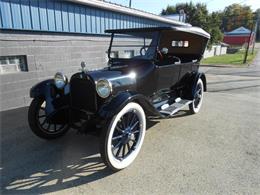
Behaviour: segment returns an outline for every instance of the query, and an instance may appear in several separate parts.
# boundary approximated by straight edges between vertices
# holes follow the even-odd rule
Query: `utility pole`
[[[254,34],[254,38],[252,50],[252,55],[254,53],[256,38],[257,32],[259,20],[259,16],[258,15],[256,21],[255,25]]]
[[[131,9],[131,4],[132,0],[129,0],[129,6]]]
[[[254,22],[252,22],[250,35],[248,39],[247,47],[245,53],[244,59],[243,63],[245,64],[247,62],[247,58],[250,44],[252,35],[253,33]]]

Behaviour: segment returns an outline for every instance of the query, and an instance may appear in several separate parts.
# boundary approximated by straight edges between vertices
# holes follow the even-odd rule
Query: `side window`
[[[0,56],[0,74],[10,73],[21,72],[27,72],[28,70],[26,58],[26,56]]]
[[[189,47],[189,41],[183,40],[185,41],[181,40],[173,40],[172,43],[172,47]]]
[[[134,50],[125,50],[123,55],[125,59],[126,58],[132,58],[134,55]]]
[[[183,47],[184,46],[185,47],[189,47],[189,41],[184,41]]]
[[[119,52],[117,51],[111,51],[110,53],[110,57],[113,58],[118,58],[119,56]]]

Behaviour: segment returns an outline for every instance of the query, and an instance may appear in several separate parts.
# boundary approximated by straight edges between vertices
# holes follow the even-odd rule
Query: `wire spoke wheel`
[[[189,105],[190,111],[195,114],[196,113],[198,113],[201,107],[203,99],[203,94],[204,90],[203,83],[201,79],[199,79],[197,83],[195,91],[194,98],[193,102]]]
[[[140,121],[137,115],[135,114],[136,110],[131,110],[133,111],[129,112],[122,116],[118,122],[112,137],[112,152],[115,158],[119,159],[117,160],[122,160],[132,153],[131,152],[135,149],[135,145],[137,142],[140,136]],[[118,130],[119,129],[120,129],[121,124],[124,124],[124,129]]]
[[[202,85],[199,83],[197,86],[196,92],[195,96],[194,105],[196,108],[198,107],[201,101],[202,95]]]
[[[58,124],[51,122],[50,117],[51,119],[51,113],[50,115],[46,115],[45,111],[46,105],[45,101],[43,101],[42,104],[41,104],[37,114],[38,122],[38,124],[42,131],[46,132],[47,133],[53,134],[54,133],[58,133],[58,132],[63,130],[66,125],[67,124]]]
[[[34,98],[29,108],[28,117],[28,119],[30,127],[35,134],[40,137],[46,139],[52,139],[57,138],[63,135],[68,131],[69,125],[65,123],[61,124],[55,123],[51,120],[53,115],[51,114],[47,114],[46,111],[46,103],[44,99],[42,98]]]
[[[138,154],[141,148],[145,134],[146,126],[146,120],[144,112],[142,108],[139,104],[131,102],[126,105],[118,114],[114,116],[108,127],[108,129],[104,129],[102,133],[101,140],[101,155],[104,161],[108,166],[114,170],[119,170],[125,168],[131,164],[134,160]]]

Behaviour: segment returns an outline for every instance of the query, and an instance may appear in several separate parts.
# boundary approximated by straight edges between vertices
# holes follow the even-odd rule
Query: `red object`
[[[248,42],[248,40],[250,36],[251,35],[240,35],[242,36],[234,35],[224,35],[224,39],[223,42],[231,45],[242,45]],[[253,40],[253,34],[250,41],[250,45],[252,44]]]

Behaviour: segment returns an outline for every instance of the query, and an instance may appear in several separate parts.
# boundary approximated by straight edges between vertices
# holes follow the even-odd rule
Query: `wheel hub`
[[[126,127],[126,131],[125,129],[122,139],[122,141],[125,145],[126,144],[132,139],[133,139],[134,134],[130,132],[132,131],[131,130],[129,126],[127,129]]]

